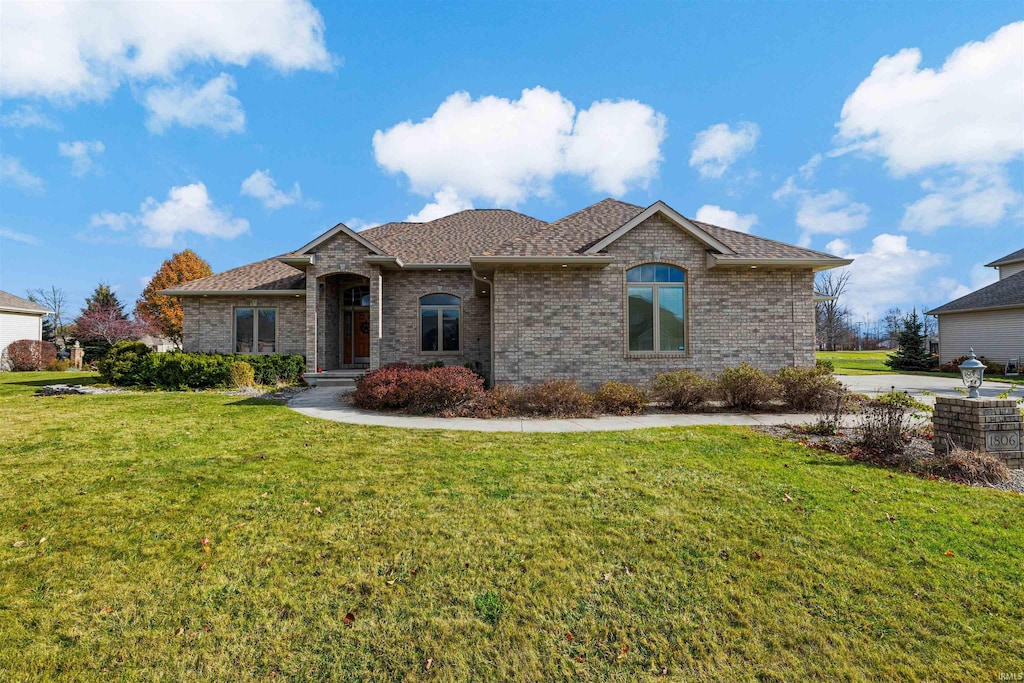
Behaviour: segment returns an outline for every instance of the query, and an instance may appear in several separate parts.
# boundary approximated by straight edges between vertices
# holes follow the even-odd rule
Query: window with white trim
[[[626,274],[627,290],[627,312],[628,350],[632,353],[680,353],[686,351],[685,308],[685,273],[682,269],[666,264],[646,264],[629,269]]]
[[[244,354],[271,354],[276,353],[276,308],[239,307],[235,309],[234,328],[234,352]]]
[[[421,352],[435,353],[460,352],[460,333],[461,301],[459,297],[450,294],[436,293],[420,297],[420,328]]]

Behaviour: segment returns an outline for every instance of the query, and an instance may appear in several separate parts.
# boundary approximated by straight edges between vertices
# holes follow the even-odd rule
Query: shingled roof
[[[985,265],[987,267],[996,267],[1024,261],[1024,248],[1023,248]]]
[[[406,263],[427,264],[468,264],[471,256],[485,254],[489,250],[518,235],[529,233],[547,224],[542,221],[514,211],[497,209],[464,210],[426,223],[394,222],[361,231],[360,235],[391,255],[396,256]]]
[[[1024,270],[932,310],[928,311],[927,314],[935,315],[988,309],[1024,307]]]
[[[51,313],[49,310],[29,300],[14,295],[4,291],[0,291],[0,311],[36,314],[43,315]]]
[[[179,285],[164,292],[198,293],[203,292],[220,292],[305,290],[305,276],[303,272],[281,262],[276,257],[246,265]]]
[[[674,215],[676,220],[687,221],[660,202],[647,208],[608,198],[551,223],[545,222],[514,211],[499,209],[466,210],[428,222],[391,222],[357,233],[369,248],[397,258],[407,265],[455,265],[467,267],[473,257],[556,257],[597,258],[600,254],[588,254],[587,250],[622,229],[646,211],[663,211]],[[689,221],[691,233],[705,232],[700,239],[715,246],[718,261],[756,261],[763,260],[806,261],[816,266],[842,265],[849,262],[831,255],[696,221]],[[279,259],[297,256],[297,252],[250,264],[179,286],[166,292],[183,295],[213,292],[231,292],[300,290],[305,288],[304,272],[284,263]],[[320,241],[332,238],[342,226],[337,226],[305,247],[308,252]]]

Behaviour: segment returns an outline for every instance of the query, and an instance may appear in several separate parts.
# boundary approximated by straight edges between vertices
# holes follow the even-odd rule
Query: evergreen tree
[[[54,323],[50,316],[45,316],[42,321],[42,340],[47,342],[56,343],[56,337]]]
[[[923,331],[923,323],[915,309],[902,320],[902,327],[898,335],[899,348],[885,361],[886,365],[895,370],[928,370],[933,367],[934,361],[927,349],[927,337]]]
[[[100,283],[91,295],[87,297],[85,301],[86,305],[82,312],[83,314],[98,311],[96,310],[111,311],[115,311],[119,318],[127,320],[127,317],[124,312],[124,306],[117,296],[106,283]]]

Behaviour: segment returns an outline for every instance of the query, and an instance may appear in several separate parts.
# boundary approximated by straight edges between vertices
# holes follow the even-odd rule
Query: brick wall
[[[418,270],[414,271],[385,271],[383,278],[383,335],[381,343],[381,364],[403,361],[417,363],[441,360],[447,365],[463,365],[467,363],[479,363],[486,374],[490,368],[490,302],[488,297],[476,296],[473,276],[470,271],[437,270]],[[421,352],[419,334],[419,297],[433,293],[453,294],[461,299],[461,354],[441,354]]]
[[[950,441],[966,449],[987,452],[1000,458],[1010,467],[1024,468],[1024,449],[1021,444],[1024,433],[1024,420],[1015,399],[976,399],[937,397],[933,417],[933,445],[937,453],[945,452]]]
[[[574,378],[590,388],[608,380],[644,383],[659,372],[682,367],[712,371],[746,362],[770,372],[784,366],[814,365],[814,329],[813,274],[810,269],[707,268],[704,246],[662,217],[656,215],[607,248],[614,262],[603,269],[550,268],[498,269],[494,276],[494,344],[495,383],[526,384],[552,378]],[[668,263],[685,269],[689,345],[685,353],[641,356],[627,353],[625,271],[633,266],[651,262]]]
[[[182,297],[182,303],[184,311],[183,334],[183,351],[191,352],[233,353],[234,308],[239,307],[262,307],[275,308],[277,312],[278,353],[305,355],[305,304],[303,297],[289,296],[234,296]]]

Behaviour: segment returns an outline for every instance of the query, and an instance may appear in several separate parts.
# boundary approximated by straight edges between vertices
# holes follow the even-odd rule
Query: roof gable
[[[166,295],[189,295],[227,293],[275,293],[305,291],[305,273],[280,261],[276,257],[242,266],[175,286],[160,292]]]
[[[683,216],[663,202],[659,200],[642,211],[591,246],[585,249],[584,254],[595,254],[603,250],[651,217],[660,214],[674,223],[681,229],[702,243],[708,248],[720,253],[729,254],[734,253],[732,249],[693,222]]]
[[[375,245],[364,237],[349,228],[342,223],[338,224],[301,248],[293,253],[296,255],[302,255],[307,254],[318,246],[330,240],[341,233],[347,236],[366,248],[371,252],[378,255],[386,255],[386,252]]]

